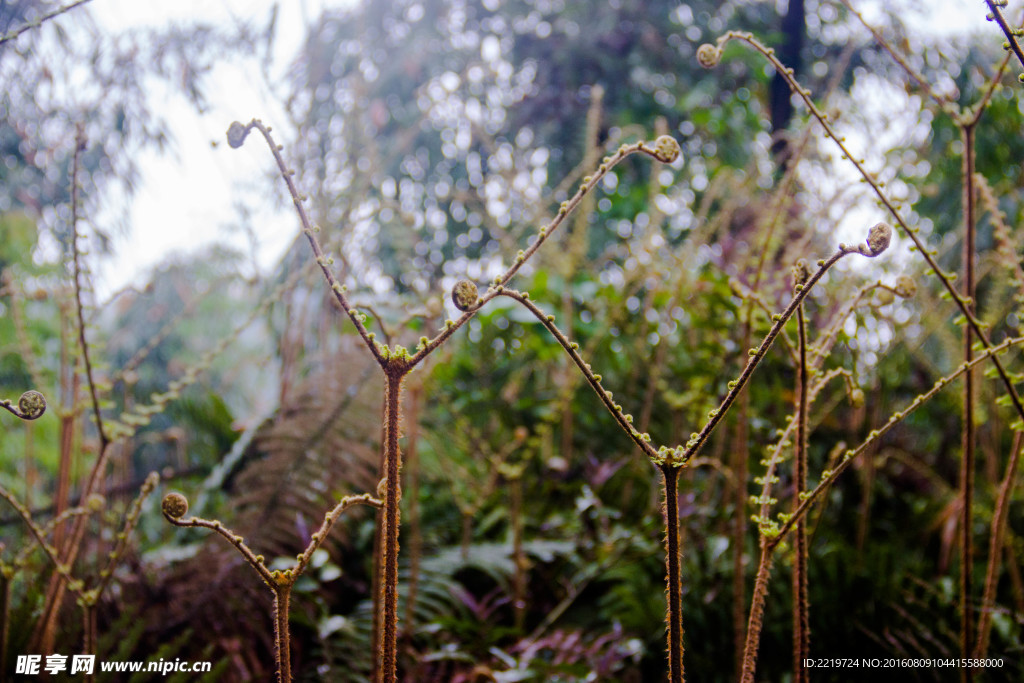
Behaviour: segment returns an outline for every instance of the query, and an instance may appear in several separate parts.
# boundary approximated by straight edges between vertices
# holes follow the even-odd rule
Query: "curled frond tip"
[[[459,280],[452,289],[452,300],[455,306],[461,311],[467,311],[475,305],[479,299],[478,290],[477,286],[473,282],[466,280]]]
[[[671,136],[667,135],[662,135],[656,139],[654,148],[656,158],[665,163],[671,163],[677,160],[681,154],[681,149],[677,140]]]
[[[721,58],[721,49],[714,45],[709,43],[705,43],[700,46],[697,51],[697,60],[702,67],[709,69],[717,66]]]
[[[165,495],[162,501],[161,506],[162,511],[166,517],[176,520],[182,518],[187,514],[189,505],[186,497],[180,493],[173,492]]]
[[[30,420],[34,420],[40,417],[45,413],[47,405],[45,398],[42,393],[34,390],[30,390],[23,393],[18,400],[18,408],[23,419]]]
[[[249,132],[249,127],[244,125],[237,121],[231,123],[227,131],[227,138],[229,146],[234,149],[240,148],[243,144]]]

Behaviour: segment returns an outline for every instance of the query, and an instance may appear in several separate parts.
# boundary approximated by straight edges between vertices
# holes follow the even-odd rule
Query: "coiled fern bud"
[[[896,294],[902,298],[911,298],[915,296],[917,290],[917,286],[914,279],[907,275],[901,275],[897,277],[893,290]]]
[[[848,246],[844,244],[839,245],[841,250],[845,253],[858,253],[869,258],[877,256],[884,252],[890,244],[893,232],[892,226],[884,222],[879,222],[870,228],[865,243],[855,246]]]
[[[35,420],[42,416],[45,412],[47,406],[45,398],[40,392],[34,390],[30,390],[23,393],[18,400],[18,407],[23,419],[30,420]]]
[[[853,407],[858,408],[863,407],[865,403],[865,393],[861,388],[855,387],[849,394],[850,401]]]
[[[879,255],[887,249],[890,243],[893,231],[891,226],[884,222],[879,222],[870,228],[866,241],[869,253],[868,255],[872,257]]]
[[[164,515],[170,519],[179,520],[187,514],[189,506],[187,498],[183,495],[176,492],[165,494],[161,504],[161,508]]]
[[[229,146],[234,149],[240,148],[243,144],[249,132],[249,127],[244,125],[237,121],[231,123],[227,131],[227,138]]]
[[[451,296],[454,304],[460,311],[467,311],[477,304],[479,299],[477,286],[473,282],[466,280],[459,280],[453,288]]]
[[[721,58],[721,49],[712,44],[707,43],[701,45],[697,51],[697,59],[700,65],[708,70],[718,65]]]
[[[660,161],[667,163],[671,163],[677,160],[681,154],[681,149],[679,144],[673,136],[663,135],[657,138],[655,142],[655,157]]]

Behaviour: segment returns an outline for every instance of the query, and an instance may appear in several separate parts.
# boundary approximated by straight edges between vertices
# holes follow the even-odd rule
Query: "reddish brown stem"
[[[761,631],[763,626],[764,610],[768,589],[768,584],[771,568],[774,544],[763,543],[761,556],[755,581],[755,586],[750,609],[746,641],[744,651],[741,683],[754,683],[754,676]]]
[[[97,608],[95,604],[91,604],[83,607],[83,625],[84,629],[83,642],[83,654],[95,654],[97,651]],[[85,680],[90,682],[95,680],[94,674],[91,671],[86,675]]]
[[[960,633],[961,657],[969,657],[973,639],[973,611],[971,603],[971,591],[973,563],[972,511],[975,474],[975,447],[974,392],[973,370],[968,369],[964,374],[962,445],[962,457],[960,473],[960,494],[962,502],[960,552],[961,570],[960,593],[961,616]],[[962,254],[964,279],[964,294],[969,313],[976,313],[973,301],[975,287],[974,170],[974,124],[963,123],[961,127],[963,147],[963,215],[964,229]],[[973,336],[971,327],[966,325],[963,332],[963,348],[964,362],[969,363],[973,357]],[[961,670],[961,680],[968,683],[974,680],[973,669],[964,666]]]
[[[733,440],[733,456],[730,464],[735,475],[732,484],[734,510],[732,522],[733,570],[733,600],[732,607],[733,617],[734,657],[737,680],[742,671],[743,653],[746,636],[746,619],[744,559],[747,517],[746,513],[748,465],[749,458],[748,445],[749,392],[743,392],[738,399],[737,418]],[[749,315],[744,330],[744,344],[739,348],[749,348],[751,341]]]
[[[384,517],[383,580],[383,640],[380,644],[381,669],[381,680],[390,683],[397,681],[397,618],[399,533],[400,513],[399,509],[401,457],[399,449],[401,393],[402,383],[407,370],[403,363],[393,361],[386,366],[385,443],[384,457],[387,481],[386,486]]]
[[[279,683],[290,683],[291,679],[290,656],[290,641],[289,620],[291,584],[280,584],[274,586],[274,604],[273,608],[275,635],[275,654],[277,670],[277,679]]]
[[[976,658],[984,658],[987,653],[991,624],[991,616],[994,606],[998,575],[1004,542],[1009,503],[1012,495],[1024,437],[1021,432],[1016,432],[1005,474],[1000,487],[991,524],[989,554],[981,612],[979,618],[977,642],[972,656]]]
[[[409,417],[410,431],[407,439],[406,462],[409,472],[409,506],[410,572],[408,583],[408,594],[405,611],[405,632],[408,634],[412,632],[418,589],[421,557],[423,544],[419,505],[419,485],[418,428],[420,401],[423,387],[421,382],[417,382],[410,390],[410,406]]]
[[[660,467],[664,481],[666,532],[666,559],[667,577],[666,582],[668,598],[667,627],[669,678],[670,683],[682,683],[684,679],[683,658],[683,641],[679,535],[678,502],[678,483],[679,468],[667,464]]]
[[[808,553],[806,527],[806,517],[801,517],[796,525],[794,542],[793,593],[793,629],[794,683],[807,683],[807,673],[802,664],[809,654],[809,613],[807,571]],[[795,449],[795,487],[793,503],[794,510],[799,506],[801,495],[807,488],[807,418],[808,402],[807,397],[808,385],[807,342],[803,306],[797,309],[799,348],[799,360],[797,390],[798,401],[797,412],[797,437]]]

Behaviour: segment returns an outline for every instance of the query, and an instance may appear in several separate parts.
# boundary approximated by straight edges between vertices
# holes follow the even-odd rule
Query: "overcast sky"
[[[132,233],[115,241],[115,257],[94,265],[100,299],[129,284],[143,285],[150,270],[174,251],[192,251],[216,240],[244,247],[248,240],[239,233],[226,230],[236,220],[235,204],[242,203],[259,213],[256,222],[258,265],[264,271],[273,265],[295,234],[298,224],[285,197],[265,197],[246,184],[246,177],[268,170],[271,160],[266,154],[261,168],[253,168],[254,157],[210,142],[223,140],[226,128],[233,120],[247,121],[255,117],[280,128],[285,120],[278,102],[267,90],[253,64],[231,63],[218,66],[208,89],[211,107],[201,115],[181,98],[169,101],[164,109],[175,137],[172,154],[162,156],[149,152],[139,160],[143,179],[129,206],[124,207]],[[172,20],[202,21],[217,24],[248,19],[264,25],[275,2],[271,0],[95,0],[87,6],[100,25],[112,31],[144,26],[164,26]],[[289,9],[279,12],[274,74],[282,74],[298,49],[304,34],[304,26],[321,14],[322,8],[349,5],[349,0],[285,0],[279,4]],[[946,34],[960,34],[966,27],[986,30],[984,5],[980,0],[969,2],[946,0],[928,3],[930,11],[920,15],[930,30]],[[860,2],[856,4],[870,19],[884,6],[881,2]]]

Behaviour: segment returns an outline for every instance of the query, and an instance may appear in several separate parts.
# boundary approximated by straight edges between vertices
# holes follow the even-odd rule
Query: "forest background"
[[[100,658],[211,660],[210,680],[263,679],[275,671],[271,597],[237,553],[217,535],[168,525],[159,498],[172,489],[188,495],[192,513],[222,520],[276,567],[286,567],[329,509],[344,495],[379,491],[383,381],[317,269],[270,154],[251,143],[235,151],[219,136],[213,150],[239,182],[216,189],[233,214],[225,244],[167,256],[139,282],[114,290],[92,276],[116,262],[115,246],[140,227],[127,208],[151,154],[199,155],[178,144],[167,106],[207,112],[215,66],[237,60],[253,65],[251,86],[275,98],[277,120],[243,102],[232,119],[264,118],[281,143],[340,281],[378,339],[412,348],[460,315],[448,292],[464,278],[485,287],[618,145],[671,134],[682,146],[676,162],[628,159],[604,177],[514,281],[577,345],[643,432],[683,444],[724,394],[793,292],[791,266],[862,239],[869,225],[891,217],[764,56],[730,43],[714,69],[701,68],[696,50],[731,29],[750,32],[774,48],[949,272],[961,268],[965,176],[957,108],[985,102],[976,129],[976,302],[995,343],[1019,335],[1020,257],[1024,100],[994,23],[951,40],[907,28],[911,2],[872,14],[866,26],[845,3],[465,0],[367,2],[303,18],[306,35],[281,78],[276,37],[290,5],[236,21],[109,32],[90,18],[91,2],[18,34],[57,3],[0,1],[0,398],[38,389],[50,406],[35,422],[0,414],[0,484],[10,505],[2,513],[3,677],[27,651],[78,652],[91,635]],[[665,675],[664,521],[659,474],[604,408],[539,318],[511,299],[495,298],[410,376],[405,386],[399,665],[407,680],[657,680]],[[976,475],[963,519],[964,405],[955,387],[939,393],[880,438],[871,433],[963,362],[962,319],[899,230],[884,257],[835,266],[808,298],[807,317],[828,377],[807,417],[810,488],[867,437],[872,443],[823,493],[806,527],[810,653],[822,657],[966,657],[963,616],[1005,666],[976,673],[978,680],[1016,680],[1024,673],[1024,524],[1012,409],[996,382],[977,373]],[[759,549],[769,530],[762,487],[799,398],[798,330],[790,323],[728,418],[679,477],[685,665],[692,681],[735,680],[741,669]],[[293,588],[291,666],[297,680],[365,680],[374,672],[374,590],[379,512],[348,510]],[[793,678],[793,549],[783,548],[765,604],[757,680]],[[25,519],[44,527],[53,547],[78,549],[61,573]],[[779,465],[777,495],[789,506],[797,479],[790,460]],[[95,601],[54,586],[99,576]],[[218,231],[216,220],[194,210],[180,230]],[[951,671],[920,668],[909,680],[957,680]],[[193,185],[172,200],[184,206],[209,189]],[[268,220],[280,226],[277,245],[264,238]],[[973,543],[964,580],[964,528]]]

